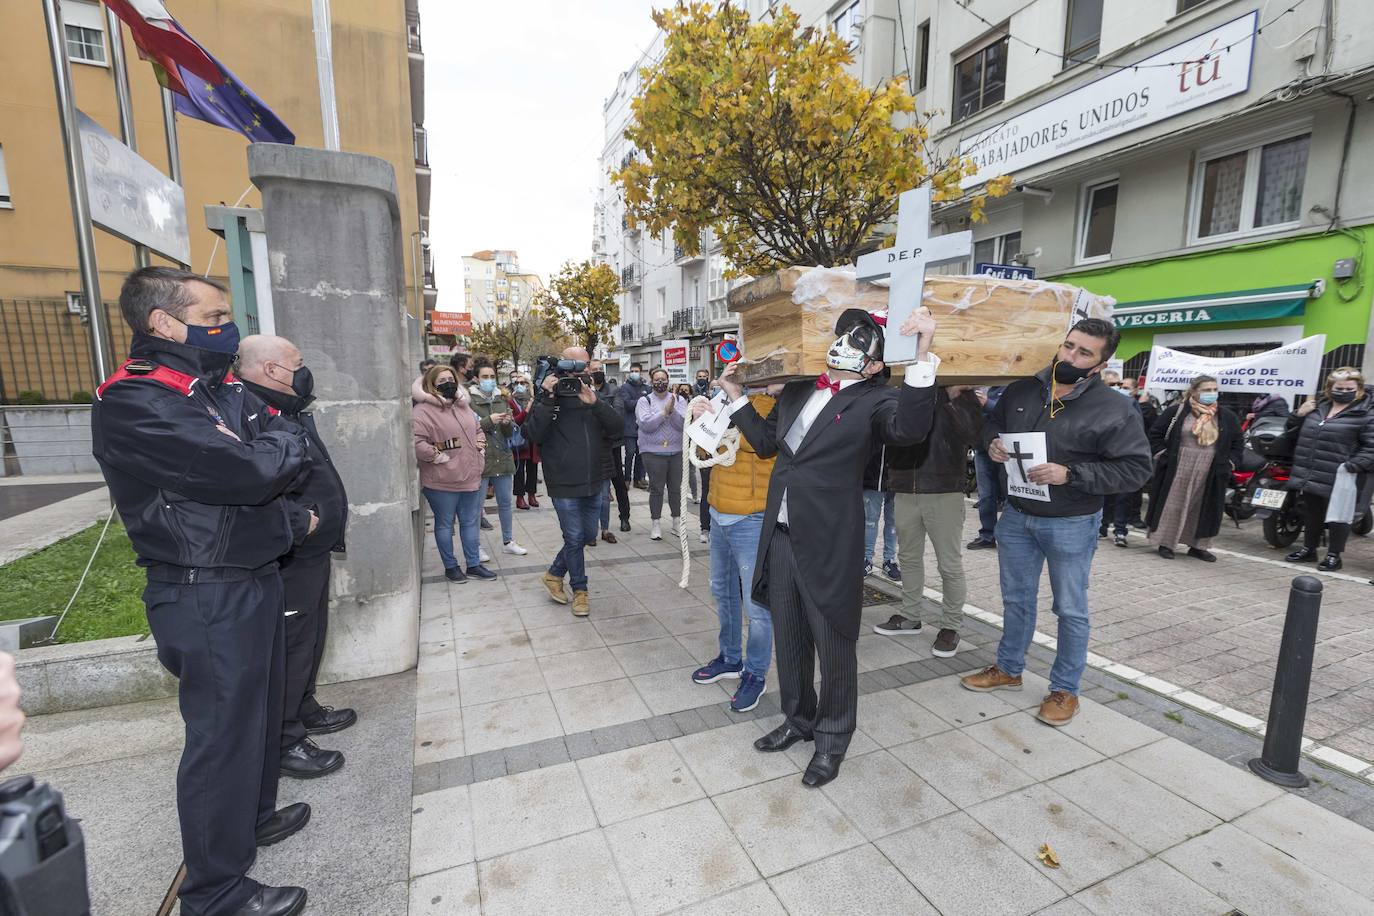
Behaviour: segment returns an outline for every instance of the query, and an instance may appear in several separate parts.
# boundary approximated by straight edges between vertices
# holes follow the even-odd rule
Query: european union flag
[[[205,50],[206,55],[223,74],[224,83],[217,86],[178,65],[181,79],[187,90],[187,94],[173,93],[174,108],[181,114],[235,131],[254,141],[294,144],[296,136],[266,105],[263,101],[237,79],[232,72]],[[190,40],[195,41],[177,26],[178,30]]]

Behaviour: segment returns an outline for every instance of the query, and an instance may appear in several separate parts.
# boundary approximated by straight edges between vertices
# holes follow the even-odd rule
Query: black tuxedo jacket
[[[863,472],[874,444],[915,445],[930,435],[938,388],[903,385],[893,389],[871,380],[850,385],[834,395],[815,420],[795,454],[785,443],[786,435],[816,388],[813,380],[788,383],[766,419],[747,404],[733,414],[732,421],[761,457],[778,456],[770,480],[765,521],[760,539],[752,587],[753,600],[770,607],[768,557],[783,495],[786,491],[791,542],[802,585],[803,600],[821,613],[838,633],[853,641],[859,635],[862,598],[865,519],[863,499]]]

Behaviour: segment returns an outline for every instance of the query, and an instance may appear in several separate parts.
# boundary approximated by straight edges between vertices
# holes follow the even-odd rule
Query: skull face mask
[[[843,318],[836,330],[840,335],[827,351],[827,366],[831,369],[861,373],[870,361],[881,359],[883,344],[882,333],[875,325],[860,323],[853,324],[841,332],[844,325]]]

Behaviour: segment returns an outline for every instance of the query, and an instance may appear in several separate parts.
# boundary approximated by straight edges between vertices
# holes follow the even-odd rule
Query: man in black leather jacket
[[[120,308],[133,333],[130,360],[99,387],[92,413],[93,449],[147,579],[144,602],[161,663],[177,677],[186,738],[177,778],[177,802],[187,876],[180,889],[183,915],[293,916],[304,908],[307,893],[300,887],[266,887],[247,877],[259,846],[278,842],[305,826],[311,811],[302,803],[276,811],[283,668],[282,584],[277,561],[317,527],[316,515],[282,497],[308,468],[304,437],[273,416],[228,372],[239,340],[223,287],[185,271],[154,266],[136,271],[124,281]]]
[[[342,731],[357,721],[355,710],[321,706],[315,697],[316,680],[326,644],[332,553],[344,551],[348,506],[346,489],[307,409],[314,400],[314,380],[297,346],[282,337],[255,335],[243,339],[239,352],[239,373],[246,388],[266,404],[269,412],[305,435],[311,471],[285,494],[292,502],[315,512],[320,522],[314,533],[280,560],[285,600],[285,684],[281,746],[281,775],[297,778],[315,778],[337,771],[345,763],[342,752],[320,749],[308,736]]]

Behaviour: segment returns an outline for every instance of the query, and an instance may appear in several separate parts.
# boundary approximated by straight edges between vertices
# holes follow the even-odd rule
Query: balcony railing
[[[635,266],[631,265],[623,268],[621,272],[621,281],[622,287],[631,288],[639,285],[640,279],[638,272]]]
[[[704,323],[702,309],[698,307],[690,307],[682,309],[675,310],[670,317],[667,328],[670,333],[685,332],[691,332],[702,327]]]
[[[421,28],[419,15],[416,13],[407,13],[407,38],[408,50],[412,52],[422,53]]]
[[[427,129],[420,125],[414,125],[414,148],[415,162],[417,166],[425,167],[429,167]]]
[[[629,323],[620,325],[619,333],[620,339],[622,343],[637,340],[636,329],[636,325],[632,323]]]

